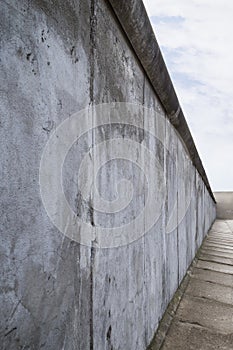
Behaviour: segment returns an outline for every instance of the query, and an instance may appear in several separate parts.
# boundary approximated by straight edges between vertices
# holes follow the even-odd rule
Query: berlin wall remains
[[[5,0],[1,5],[1,52],[0,56],[1,94],[0,112],[1,176],[1,223],[0,342],[2,349],[94,350],[143,350],[148,346],[167,307],[216,216],[215,203],[206,175],[185,120],[141,0],[116,1],[112,0]]]

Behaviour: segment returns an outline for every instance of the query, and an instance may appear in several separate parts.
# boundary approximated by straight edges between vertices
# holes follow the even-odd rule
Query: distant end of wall
[[[217,203],[217,219],[220,219],[233,220],[233,192],[215,192],[214,195],[216,199]]]

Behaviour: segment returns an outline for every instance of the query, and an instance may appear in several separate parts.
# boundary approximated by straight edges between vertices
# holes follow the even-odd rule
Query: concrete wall
[[[217,219],[229,220],[233,220],[233,192],[215,192],[214,194],[216,199],[217,205]]]
[[[183,141],[172,125],[129,41],[109,3],[103,0],[50,1],[46,0],[7,0],[1,3],[1,71],[0,137],[1,151],[1,255],[1,292],[0,343],[2,349],[61,349],[70,350],[145,349],[150,342],[164,312],[215,217],[215,204],[199,170],[194,165]],[[39,182],[39,170],[42,153],[51,134],[61,122],[78,111],[89,105],[114,101],[139,103],[157,112],[151,129],[156,129],[158,120],[163,120],[161,139],[163,143],[151,140],[153,149],[165,175],[166,195],[161,205],[161,214],[153,227],[139,239],[130,244],[112,249],[98,249],[93,246],[84,246],[62,234],[51,222],[41,200]],[[93,225],[93,209],[88,201],[81,201],[76,179],[78,166],[93,142],[93,134],[87,134],[81,141],[74,144],[67,157],[63,173],[64,188],[68,201],[80,217]],[[115,162],[114,169],[106,166],[99,181],[105,196],[111,191],[111,181],[120,177],[134,178],[135,192],[132,205],[123,217],[94,216],[98,225],[118,225],[137,214],[143,204],[144,192],[138,189],[142,174],[123,162]],[[109,130],[103,128],[95,134],[99,141],[117,134],[119,138],[132,138],[140,142],[147,137],[136,129],[122,129],[115,125]],[[190,202],[183,218],[171,232],[166,232],[167,222],[175,206],[177,213],[191,192]],[[145,123],[150,121],[134,114],[134,118]],[[92,176],[91,171],[87,169],[86,177]],[[154,178],[158,177],[155,167]],[[148,213],[144,213],[146,223]]]

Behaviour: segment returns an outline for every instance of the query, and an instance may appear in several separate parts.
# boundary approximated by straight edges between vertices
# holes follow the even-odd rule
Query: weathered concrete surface
[[[233,192],[215,192],[214,195],[216,199],[217,203],[217,217],[218,219],[233,220]]]
[[[0,262],[1,267],[0,296],[1,309],[0,324],[0,342],[2,349],[9,350],[21,349],[72,350],[145,349],[150,342],[161,318],[210,226],[215,218],[215,206],[210,193],[193,163],[182,139],[177,135],[146,74],[108,2],[101,0],[64,1],[34,0],[7,0],[1,3],[1,70],[0,138],[1,156],[1,229]],[[107,250],[98,250],[93,247],[82,246],[64,236],[53,226],[42,204],[39,185],[39,169],[42,152],[51,134],[59,124],[74,113],[89,105],[114,101],[124,101],[143,104],[156,110],[156,116],[151,127],[157,129],[159,117],[163,116],[161,136],[167,149],[154,140],[149,140],[165,174],[167,195],[164,199],[160,218],[147,234],[131,245]],[[143,205],[145,193],[135,186],[135,196],[129,211],[122,218],[94,215],[91,204],[81,200],[77,182],[78,167],[83,157],[93,145],[93,135],[88,134],[79,142],[75,143],[67,156],[63,170],[63,185],[67,200],[81,218],[90,224],[107,225],[118,225],[136,215]],[[135,178],[135,184],[139,184],[143,176],[132,167],[120,162],[113,167],[103,169],[99,182],[103,195],[107,196],[114,191],[114,182],[122,175]],[[95,138],[100,142],[115,135],[122,139],[127,137],[146,142],[146,137],[138,130],[125,130],[115,126],[109,130],[104,128],[95,132]],[[191,192],[191,201],[186,214],[171,233],[166,233],[166,224],[174,207],[176,216]],[[133,116],[145,124],[150,122],[145,116]],[[92,176],[91,170],[87,168],[86,177]],[[182,175],[178,178],[177,169],[182,169]],[[153,179],[159,177],[155,169]],[[146,223],[148,213],[143,217]]]
[[[172,316],[172,320],[165,319],[161,324],[153,344],[151,345],[150,350],[177,350],[184,349],[191,350],[222,349],[229,350],[233,348],[233,261],[233,252],[226,251],[226,255],[222,254],[218,256],[218,252],[209,247],[208,243],[214,239],[221,250],[225,248],[225,237],[229,244],[233,247],[233,232],[229,233],[228,221],[216,221],[208,235],[198,254],[197,259],[190,269],[183,284],[186,284],[182,289],[183,293],[177,309]],[[162,332],[160,328],[165,329],[166,333]],[[171,304],[178,303],[174,300]],[[169,322],[169,328],[165,327]]]

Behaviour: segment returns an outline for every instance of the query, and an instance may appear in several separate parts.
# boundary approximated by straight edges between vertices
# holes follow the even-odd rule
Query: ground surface
[[[159,349],[164,350],[213,350],[217,349],[226,350],[233,350],[233,220],[216,220],[201,248],[199,252],[196,260],[188,273],[181,289],[175,297],[162,322],[156,337],[150,349],[155,350]]]

